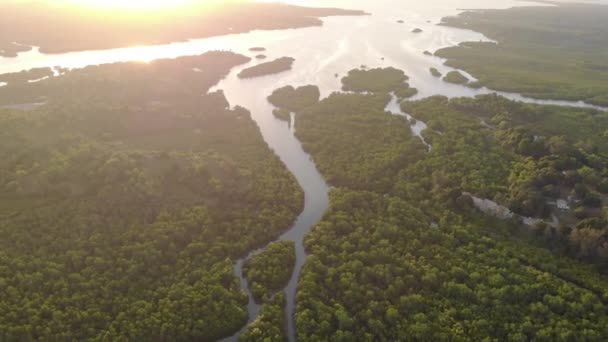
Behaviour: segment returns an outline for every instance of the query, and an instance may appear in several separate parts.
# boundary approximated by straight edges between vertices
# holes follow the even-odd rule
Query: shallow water
[[[287,330],[290,342],[296,340],[293,318],[297,283],[305,257],[302,238],[320,219],[328,205],[328,187],[309,156],[295,137],[293,126],[272,116],[272,107],[265,99],[276,88],[290,84],[296,86],[308,84],[319,85],[323,97],[340,89],[340,78],[350,70],[361,66],[374,67],[392,66],[404,70],[410,79],[409,83],[420,91],[414,99],[440,94],[450,97],[471,96],[493,92],[487,89],[473,89],[444,82],[430,74],[429,68],[434,67],[444,74],[453,69],[443,65],[443,59],[425,55],[424,51],[433,52],[440,48],[455,45],[465,41],[487,40],[483,35],[471,31],[437,26],[442,17],[458,14],[460,9],[481,8],[503,8],[526,5],[523,1],[499,0],[490,2],[485,0],[431,0],[421,1],[405,0],[292,0],[287,2],[303,5],[360,9],[366,10],[371,16],[326,18],[324,26],[293,30],[261,31],[161,45],[47,55],[40,54],[36,48],[17,57],[0,59],[0,74],[38,67],[54,67],[77,68],[89,65],[125,61],[149,61],[155,59],[199,54],[213,50],[229,50],[253,57],[257,54],[248,50],[254,46],[264,46],[269,59],[287,56],[296,58],[292,71],[260,78],[241,80],[235,76],[241,69],[261,62],[256,60],[234,69],[216,88],[224,91],[231,105],[240,105],[249,109],[265,140],[295,176],[305,193],[305,207],[294,226],[279,239],[296,241],[297,261],[295,271],[285,291],[287,298]],[[235,264],[235,272],[241,279],[241,286],[250,296],[248,308],[251,321],[257,317],[259,306],[254,303],[242,274],[242,259]],[[512,99],[535,103],[584,106],[589,105],[564,101],[548,101],[527,99],[517,94],[498,93]],[[421,134],[427,125],[419,121],[412,128],[414,134],[424,140]],[[386,108],[396,114],[406,116],[395,101]],[[416,34],[410,31],[418,27],[424,32]],[[237,340],[237,335],[226,340]]]

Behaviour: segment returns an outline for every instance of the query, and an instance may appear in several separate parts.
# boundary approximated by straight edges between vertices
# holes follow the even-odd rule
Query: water
[[[295,340],[295,334],[294,323],[292,318],[295,311],[295,296],[300,272],[305,260],[305,253],[303,243],[304,236],[318,222],[328,206],[329,202],[328,196],[329,188],[322,176],[318,171],[310,156],[304,152],[300,143],[295,136],[295,131],[293,123],[298,118],[292,116],[291,122],[286,122],[275,118],[272,112],[274,108],[266,99],[279,84],[288,84],[290,76],[289,72],[262,78],[241,80],[236,76],[241,70],[257,62],[251,63],[234,69],[231,73],[212,90],[222,89],[232,105],[239,105],[249,109],[253,118],[257,123],[264,138],[272,150],[276,153],[296,179],[304,191],[305,197],[304,209],[291,229],[281,236],[280,240],[294,241],[296,249],[296,262],[293,274],[285,290],[285,294],[287,299],[286,314],[288,324],[287,329],[290,342]],[[243,260],[238,260],[235,265],[235,273],[240,279],[243,290],[248,294],[249,300],[248,305],[249,323],[257,317],[260,307],[253,299],[246,280],[242,274],[243,261],[260,252],[256,251]],[[241,331],[224,341],[236,341]]]
[[[473,89],[444,82],[430,74],[429,68],[434,67],[444,74],[453,69],[443,65],[443,59],[425,55],[424,51],[433,52],[440,48],[455,45],[465,41],[489,41],[482,34],[466,30],[437,26],[443,16],[457,15],[459,9],[476,8],[505,8],[525,5],[525,2],[514,0],[429,0],[423,1],[399,0],[292,0],[287,2],[303,5],[360,9],[366,10],[372,16],[326,18],[324,26],[293,30],[261,31],[161,45],[47,55],[40,54],[37,48],[13,58],[0,59],[0,73],[15,72],[36,67],[52,67],[77,68],[89,65],[125,61],[147,62],[156,59],[200,54],[213,50],[228,50],[254,57],[248,49],[255,46],[264,46],[269,59],[288,56],[296,59],[292,71],[266,77],[245,80],[237,79],[236,74],[245,67],[259,63],[255,60],[234,70],[215,89],[223,89],[231,105],[240,105],[249,109],[265,140],[295,176],[305,193],[305,207],[294,226],[279,239],[296,241],[296,265],[294,273],[285,291],[287,299],[287,332],[290,342],[295,340],[293,316],[297,283],[305,257],[302,241],[304,236],[320,219],[328,205],[328,187],[309,156],[294,135],[293,124],[278,120],[272,114],[272,107],[265,99],[276,88],[290,84],[296,86],[311,84],[318,85],[323,97],[341,88],[340,78],[352,69],[364,65],[371,67],[394,67],[404,70],[410,78],[409,83],[420,91],[414,99],[440,94],[450,97],[471,96],[493,92],[487,89]],[[242,278],[243,259],[235,263],[235,272],[241,279],[241,288],[249,294],[249,322],[257,317],[259,306],[253,302],[246,280]],[[515,94],[500,92],[506,98],[533,103],[593,107],[581,102],[534,100]],[[414,134],[424,140],[421,133],[427,127],[419,120],[412,128]],[[387,108],[390,112],[408,117],[394,101]],[[418,34],[410,32],[418,27],[424,31]],[[226,340],[237,340],[237,335]]]
[[[411,130],[413,135],[421,139],[421,141],[428,147],[429,153],[432,149],[432,146],[423,138],[422,132],[429,127],[422,121],[414,119],[410,114],[403,112],[400,106],[399,101],[397,97],[394,93],[391,93],[391,99],[385,109],[386,111],[390,112],[395,115],[398,115],[406,117],[410,123]],[[413,119],[416,121],[412,124]]]

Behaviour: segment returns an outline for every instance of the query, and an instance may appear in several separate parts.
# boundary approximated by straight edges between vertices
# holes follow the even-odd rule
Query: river
[[[14,72],[37,67],[52,67],[77,68],[89,65],[126,61],[138,61],[145,62],[156,59],[200,54],[213,50],[228,50],[254,57],[248,49],[255,46],[264,46],[269,59],[288,56],[296,59],[292,71],[261,78],[242,80],[235,75],[245,67],[260,63],[255,60],[234,70],[214,88],[223,90],[231,105],[239,105],[249,109],[265,140],[295,176],[305,193],[305,207],[295,224],[279,239],[295,241],[297,259],[295,269],[286,291],[287,333],[290,341],[295,341],[294,320],[296,287],[305,257],[303,237],[320,219],[328,206],[328,186],[310,158],[294,135],[293,126],[272,116],[272,107],[265,99],[276,88],[290,84],[296,86],[308,84],[319,85],[323,97],[340,89],[340,78],[350,70],[364,65],[368,67],[392,66],[403,70],[410,78],[409,83],[420,91],[414,99],[440,94],[450,97],[471,96],[493,92],[487,89],[473,89],[443,82],[429,73],[429,68],[434,67],[444,74],[453,69],[443,65],[443,59],[423,54],[427,51],[433,52],[440,48],[455,45],[465,41],[487,40],[482,34],[466,30],[437,26],[442,17],[458,14],[461,8],[503,8],[526,5],[524,1],[508,0],[493,1],[479,0],[428,0],[424,1],[382,0],[293,0],[288,2],[303,5],[360,9],[370,12],[370,16],[324,18],[324,26],[291,30],[259,31],[161,45],[47,55],[42,54],[36,49],[19,54],[17,58],[0,58],[0,73]],[[235,263],[235,272],[241,280],[242,287],[250,296],[248,308],[251,322],[257,317],[259,306],[254,303],[242,273],[243,259]],[[535,100],[508,93],[498,93],[511,99],[534,103],[592,107],[580,102]],[[401,112],[396,102],[391,102],[387,109],[398,115],[408,115]],[[412,130],[420,138],[425,123],[419,122]],[[421,33],[411,33],[414,28],[421,28]],[[237,335],[225,340],[237,340]]]

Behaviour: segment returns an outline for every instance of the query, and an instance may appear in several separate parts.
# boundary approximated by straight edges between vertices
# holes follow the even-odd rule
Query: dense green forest
[[[46,104],[31,112],[0,111],[0,235],[0,341],[124,340],[147,341],[168,339],[178,341],[213,341],[238,331],[247,321],[246,299],[233,272],[233,260],[277,238],[295,219],[303,207],[303,194],[296,181],[264,142],[255,123],[244,108],[230,109],[221,91],[201,96],[233,67],[248,62],[248,58],[228,52],[214,52],[199,56],[143,63],[126,63],[88,67],[30,85],[11,85],[0,88],[0,99],[7,102],[16,91],[25,101],[44,96]]]
[[[287,340],[284,329],[285,325],[285,313],[284,309],[285,305],[285,296],[283,293],[279,293],[272,299],[263,305],[258,318],[247,326],[246,330],[239,336],[239,342],[257,342],[261,341],[266,342],[283,342]]]
[[[608,258],[605,201],[607,115],[588,109],[521,104],[495,95],[454,99],[437,96],[418,101],[404,101],[401,108],[429,125],[423,136],[434,148],[430,151],[410,132],[406,118],[383,111],[393,90],[387,83],[400,86],[384,73],[376,72],[369,82],[375,88],[355,88],[362,93],[335,94],[297,112],[296,133],[333,189],[330,208],[322,220],[305,239],[308,253],[297,293],[296,326],[299,340],[363,341],[368,340],[539,340],[599,340],[608,334],[608,279],[605,275]],[[502,203],[523,215],[537,216],[558,215],[562,223],[557,228],[543,223],[530,227],[515,218],[504,221],[479,212],[468,193]],[[570,210],[560,211],[550,202],[569,196]],[[364,75],[362,69],[348,75]]]
[[[402,99],[411,97],[417,94],[417,89],[411,87],[407,82],[409,78],[403,71],[392,67],[387,68],[363,69],[352,69],[342,80],[343,90],[353,92],[394,92],[396,96]]]
[[[283,72],[291,70],[293,64],[295,59],[288,57],[283,57],[272,61],[259,64],[242,70],[238,75],[238,77],[243,79],[259,77],[274,74]]]
[[[295,112],[315,104],[320,100],[320,92],[317,86],[308,85],[295,88],[292,86],[287,86],[277,89],[268,97],[268,101],[275,106],[281,109],[287,110],[291,112]]]
[[[492,89],[517,92],[530,97],[573,100],[580,100],[599,105],[608,106],[608,50],[604,47],[608,46],[608,7],[603,5],[561,4],[557,6],[533,7],[517,7],[505,10],[489,10],[465,12],[456,17],[445,17],[442,24],[477,31],[498,42],[466,42],[459,46],[442,49],[436,52],[437,57],[447,58],[447,65],[465,70],[480,81],[480,83]]]
[[[278,241],[270,243],[262,252],[245,261],[243,272],[249,283],[251,291],[257,302],[266,301],[280,290],[285,288],[291,277],[296,259],[295,252],[295,246],[293,241]]]

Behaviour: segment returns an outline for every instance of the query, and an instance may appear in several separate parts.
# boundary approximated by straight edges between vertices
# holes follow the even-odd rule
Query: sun
[[[209,5],[213,3],[218,3],[223,1],[221,0],[64,0],[65,3],[95,9],[138,11],[152,11],[169,10],[199,5]]]

